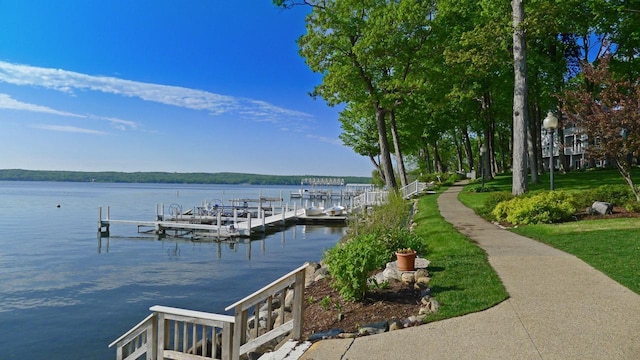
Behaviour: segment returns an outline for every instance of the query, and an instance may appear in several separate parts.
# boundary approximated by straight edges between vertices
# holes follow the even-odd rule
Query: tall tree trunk
[[[425,162],[426,171],[430,174],[433,173],[432,165],[431,161],[431,157],[428,144],[424,144],[422,151],[423,158]]]
[[[383,171],[385,182],[389,189],[397,189],[397,185],[394,174],[387,136],[387,130],[385,118],[387,111],[379,106],[375,106],[376,122],[378,130],[379,140],[378,138],[381,158],[380,160]]]
[[[390,125],[394,147],[395,149],[396,163],[399,175],[401,182],[401,186],[404,187],[408,184],[406,173],[398,135],[397,130],[395,118],[395,112],[392,110],[390,113]]]
[[[466,126],[462,128],[462,132],[465,151],[467,164],[470,172],[475,169],[474,163],[473,152],[469,135],[467,127]]]
[[[530,169],[531,179],[531,183],[535,184],[539,183],[539,166],[537,153],[538,153],[537,139],[539,138],[541,133],[536,125],[539,124],[539,116],[530,116],[530,118],[527,138],[528,146],[528,156]],[[537,115],[539,114],[537,102],[534,106],[537,110],[533,112]]]
[[[560,165],[565,173],[566,172],[570,171],[572,166],[571,161],[571,156],[566,156],[564,151],[565,145],[564,129],[564,125],[562,109],[562,103],[560,103],[557,110],[558,118],[559,119],[558,126],[556,130],[558,136]]]
[[[492,158],[493,149],[491,145],[491,133],[490,129],[484,129],[484,140],[480,147],[483,146],[485,150],[482,159],[481,169],[483,169],[481,176],[486,180],[490,180],[493,178],[492,173],[492,162],[491,158]]]
[[[527,171],[527,147],[526,138],[528,117],[527,110],[527,89],[526,66],[526,50],[525,35],[523,26],[524,16],[524,9],[523,0],[512,0],[512,6],[513,26],[514,30],[513,37],[513,48],[515,79],[514,84],[513,127],[513,170],[512,191],[513,195],[520,195],[528,192]]]
[[[499,172],[506,172],[508,167],[507,154],[509,154],[510,153],[509,140],[505,135],[503,131],[499,131],[501,132],[498,132],[498,138],[500,146],[501,152],[500,167]]]
[[[436,173],[440,173],[444,172],[443,169],[443,165],[440,157],[439,154],[438,148],[437,141],[433,141],[433,151],[434,153],[433,157],[434,169]]]
[[[464,174],[462,149],[460,145],[460,139],[458,138],[457,129],[454,127],[452,130],[453,137],[454,143],[456,149],[457,167],[457,172],[462,174],[463,172]]]

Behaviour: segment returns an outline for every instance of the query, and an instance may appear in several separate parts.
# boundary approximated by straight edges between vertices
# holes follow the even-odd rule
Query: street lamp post
[[[553,131],[557,128],[558,124],[558,120],[556,116],[551,112],[549,112],[543,121],[543,126],[547,131],[550,136],[550,158],[549,162],[550,176],[550,190],[554,190],[554,181],[553,172],[554,164],[553,159],[554,161],[553,144]]]
[[[482,182],[482,188],[484,191],[485,183],[485,163],[484,158],[486,151],[486,146],[487,145],[483,144],[480,149],[481,172]]]

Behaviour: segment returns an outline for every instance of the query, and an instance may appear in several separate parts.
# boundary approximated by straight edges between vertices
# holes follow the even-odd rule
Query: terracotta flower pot
[[[409,253],[404,253],[396,252],[398,269],[400,271],[414,271],[415,269],[415,264],[416,252],[414,251]]]

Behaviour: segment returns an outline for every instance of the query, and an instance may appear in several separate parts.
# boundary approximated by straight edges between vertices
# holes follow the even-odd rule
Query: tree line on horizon
[[[300,176],[292,175],[267,175],[223,172],[224,173],[180,173],[158,172],[116,172],[112,171],[98,172],[65,171],[29,170],[13,169],[0,169],[0,181],[43,181],[66,182],[90,182],[113,183],[167,183],[190,184],[238,184],[261,185],[301,185],[301,181],[306,178],[335,178],[344,179],[345,184],[350,183],[361,183],[370,184],[372,179],[367,177],[357,177],[351,176],[339,177],[304,175]]]
[[[342,107],[339,117],[342,127],[341,141],[357,153],[370,159],[375,169],[374,175],[391,188],[406,184],[408,176],[438,172],[481,172],[489,180],[497,173],[513,172],[513,194],[528,192],[528,183],[537,183],[539,174],[544,173],[542,157],[543,120],[550,110],[560,121],[557,131],[563,149],[563,128],[566,120],[588,131],[593,146],[587,154],[593,158],[614,157],[623,166],[621,173],[629,183],[627,155],[637,151],[640,140],[640,121],[637,115],[640,102],[640,0],[574,0],[556,1],[534,0],[400,0],[396,1],[350,0],[271,0],[280,8],[307,7],[306,32],[298,39],[299,51],[311,70],[323,76],[310,95],[323,98],[329,105]],[[606,63],[609,79],[585,77],[585,69]],[[568,158],[560,155],[561,170],[570,171]],[[608,86],[617,86],[621,91],[601,91]],[[578,107],[575,100],[589,102]],[[575,90],[591,96],[575,95]]]

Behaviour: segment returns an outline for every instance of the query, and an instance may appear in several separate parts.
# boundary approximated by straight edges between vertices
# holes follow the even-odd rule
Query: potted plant
[[[416,251],[410,248],[401,248],[396,251],[397,262],[398,270],[401,271],[415,271],[415,265]]]

